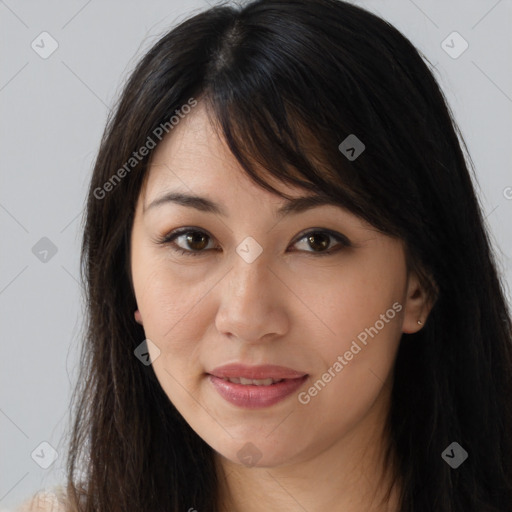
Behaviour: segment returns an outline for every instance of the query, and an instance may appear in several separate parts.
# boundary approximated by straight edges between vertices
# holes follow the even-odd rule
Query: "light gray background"
[[[81,216],[92,165],[108,113],[126,77],[140,56],[169,28],[192,13],[208,5],[206,1],[155,0],[151,2],[119,0],[42,1],[0,0],[1,67],[0,72],[1,131],[1,154],[0,220],[2,232],[0,299],[2,333],[0,415],[1,448],[0,467],[0,510],[10,508],[37,490],[63,481],[64,447],[68,405],[76,370],[83,315],[78,275]],[[357,0],[357,4],[382,16],[403,32],[437,67],[437,76],[467,142],[477,170],[480,198],[494,240],[510,300],[512,241],[510,221],[512,214],[511,134],[512,130],[512,74],[510,65],[512,0]],[[43,441],[49,442],[60,455],[50,469],[41,469],[31,458],[32,451]],[[58,48],[47,60],[40,57],[30,45],[45,30],[58,42]],[[467,50],[455,60],[440,45],[455,30],[470,44]],[[59,250],[44,263],[31,250],[42,237],[48,237]],[[447,43],[460,49],[459,42]]]

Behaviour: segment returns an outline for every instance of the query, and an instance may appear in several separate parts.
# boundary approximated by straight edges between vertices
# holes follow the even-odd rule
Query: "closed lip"
[[[253,366],[235,363],[218,367],[206,373],[219,378],[230,378],[261,379],[266,379],[270,378],[274,380],[303,378],[308,373],[299,371],[287,367],[275,365],[263,365]]]

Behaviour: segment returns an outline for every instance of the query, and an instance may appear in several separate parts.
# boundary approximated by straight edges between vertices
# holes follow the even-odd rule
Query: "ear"
[[[422,285],[416,273],[412,271],[408,275],[408,280],[403,319],[402,331],[408,334],[417,332],[424,327],[433,305],[429,300],[426,291]]]
[[[135,321],[141,325],[143,325],[142,317],[138,309],[134,312],[134,315]]]

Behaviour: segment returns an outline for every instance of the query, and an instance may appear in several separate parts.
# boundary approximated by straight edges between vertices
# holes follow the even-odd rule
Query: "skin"
[[[131,267],[138,309],[134,315],[160,353],[150,347],[153,367],[162,388],[192,428],[214,449],[221,483],[221,505],[225,510],[251,512],[274,510],[340,511],[349,512],[397,510],[395,493],[388,504],[380,504],[388,476],[382,468],[382,452],[386,439],[383,428],[389,404],[394,362],[402,333],[420,330],[430,309],[417,276],[406,268],[403,242],[385,235],[341,207],[326,205],[278,219],[275,211],[287,201],[259,187],[248,178],[212,127],[201,103],[156,147],[136,208],[131,241]],[[299,391],[307,391],[350,347],[358,334],[376,323],[395,302],[403,307],[308,404],[300,404],[296,393],[271,407],[247,411],[223,400],[204,374],[221,365],[238,362],[251,365],[277,364],[308,373],[309,379]],[[203,252],[195,256],[182,255],[156,240],[183,226],[206,232]],[[194,193],[220,203],[227,212],[226,217],[169,202],[146,208],[167,191]],[[320,257],[304,236],[309,228],[328,229],[347,236],[353,247],[344,247],[331,237],[329,247],[341,250]],[[254,262],[248,264],[235,250],[247,236],[253,237],[264,250]],[[256,447],[261,458],[252,468],[243,464],[236,454],[249,441]],[[309,193],[270,180],[279,189],[297,198]],[[183,250],[194,251],[184,236],[174,240]]]

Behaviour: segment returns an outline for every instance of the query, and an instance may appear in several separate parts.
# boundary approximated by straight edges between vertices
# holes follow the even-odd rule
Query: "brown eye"
[[[195,251],[200,251],[206,247],[208,243],[209,236],[204,233],[196,231],[186,233],[185,239],[187,244],[189,248]]]
[[[311,230],[296,241],[294,246],[299,246],[298,248],[303,252],[309,253],[318,256],[329,255],[351,245],[350,241],[343,235],[323,229],[319,230]],[[332,244],[332,240],[338,243]],[[300,245],[302,242],[302,248]]]
[[[213,247],[207,247],[212,238],[206,232],[195,229],[186,228],[174,231],[159,240],[159,244],[168,245],[175,251],[184,255],[197,256],[207,253]]]
[[[330,236],[324,233],[316,233],[307,236],[308,242],[311,248],[316,252],[325,250],[329,246],[330,240]]]
[[[315,229],[303,234],[292,246],[298,246],[299,252],[312,254],[315,256],[327,256],[337,252],[346,247],[351,247],[351,242],[342,234],[323,229]],[[196,256],[207,255],[211,249],[219,249],[208,245],[212,242],[212,237],[204,231],[196,229],[184,228],[172,232],[157,242],[164,245],[170,245],[173,250],[183,255],[192,256]]]

